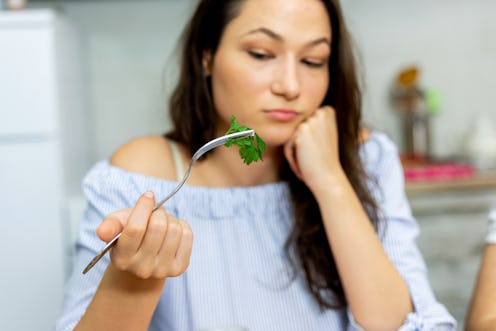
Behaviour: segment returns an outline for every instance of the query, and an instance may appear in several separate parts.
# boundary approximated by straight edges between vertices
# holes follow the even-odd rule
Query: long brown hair
[[[192,154],[207,141],[214,138],[216,112],[210,98],[209,84],[203,75],[202,56],[207,51],[214,55],[226,25],[238,15],[244,0],[201,0],[182,35],[181,62],[179,80],[169,102],[169,106],[173,129],[166,136],[185,145]],[[331,54],[329,65],[330,85],[322,105],[331,105],[336,111],[339,145],[339,156],[342,167],[375,228],[378,221],[376,204],[367,186],[367,177],[359,154],[361,122],[361,92],[351,40],[345,25],[338,0],[322,0],[330,18],[332,35]],[[296,177],[284,160],[280,170],[280,178],[289,184],[294,211],[294,222],[285,246],[287,256],[295,272],[301,267],[308,289],[322,308],[337,308],[346,305],[346,299],[335,262],[325,233],[319,208],[313,195],[306,185]]]

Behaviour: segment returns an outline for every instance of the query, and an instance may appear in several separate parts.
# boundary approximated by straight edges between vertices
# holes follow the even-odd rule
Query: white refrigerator
[[[36,331],[52,330],[61,305],[64,283],[69,267],[70,245],[70,225],[67,219],[67,201],[78,194],[80,180],[88,164],[88,147],[85,140],[86,130],[82,100],[82,82],[79,67],[77,35],[64,18],[52,10],[27,10],[16,12],[0,11],[0,329],[6,331]]]

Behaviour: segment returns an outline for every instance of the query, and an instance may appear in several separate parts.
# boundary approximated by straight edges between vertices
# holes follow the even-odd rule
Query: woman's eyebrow
[[[266,35],[273,39],[277,40],[278,41],[283,41],[284,39],[282,36],[269,29],[264,27],[259,27],[261,28],[258,28],[251,30],[242,36],[252,35],[251,34],[261,33]]]
[[[245,36],[253,34],[260,33],[264,34],[273,39],[280,42],[284,41],[284,38],[280,35],[273,31],[265,27],[262,27],[251,30],[242,36]],[[315,40],[313,40],[307,43],[306,46],[315,46],[322,43],[326,44],[330,46],[331,44],[330,40],[326,37],[322,37]]]
[[[331,46],[331,44],[330,40],[326,37],[324,37],[317,39],[309,42],[308,44],[307,42],[307,46],[315,46],[322,43],[327,44],[329,46]]]

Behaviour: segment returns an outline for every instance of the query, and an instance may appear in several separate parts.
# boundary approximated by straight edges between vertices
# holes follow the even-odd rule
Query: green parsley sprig
[[[231,147],[229,146],[235,145],[239,146],[239,154],[243,160],[246,165],[259,160],[263,160],[262,153],[266,151],[266,145],[264,141],[255,133],[254,138],[253,136],[242,138],[232,139],[234,138],[229,139],[225,144],[226,147]],[[229,134],[243,131],[250,130],[250,128],[244,125],[240,125],[236,120],[235,116],[231,115],[230,119],[231,125],[226,134]]]

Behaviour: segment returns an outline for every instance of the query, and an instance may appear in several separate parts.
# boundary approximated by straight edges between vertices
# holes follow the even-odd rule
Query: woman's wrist
[[[142,279],[128,272],[120,271],[110,264],[105,273],[92,301],[77,326],[75,330],[146,330],[148,327],[161,295],[165,279]]]
[[[161,292],[165,282],[165,278],[161,279],[154,278],[144,279],[138,277],[130,272],[122,271],[118,270],[112,263],[109,266],[103,279],[103,282],[109,286],[115,289],[121,289],[127,293],[148,292]]]
[[[350,184],[346,175],[343,171],[337,171],[330,174],[321,175],[319,179],[316,183],[309,188],[316,194],[321,193],[329,194],[342,192],[343,188]]]
[[[348,191],[348,189],[351,185],[345,173],[340,171],[339,173],[334,173],[327,176],[323,176],[317,183],[310,188],[316,199],[324,198],[326,200],[335,196],[340,197],[344,194],[343,193]]]

